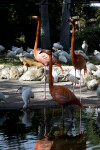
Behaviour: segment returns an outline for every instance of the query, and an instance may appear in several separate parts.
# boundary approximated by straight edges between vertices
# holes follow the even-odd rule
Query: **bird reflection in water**
[[[34,149],[35,150],[47,150],[51,149],[51,148],[53,141],[52,140],[48,140],[47,126],[47,121],[46,114],[46,110],[44,107],[44,135],[43,139],[37,140],[36,139],[36,144],[34,145],[36,145]]]
[[[56,120],[57,116],[54,115],[54,108],[53,111],[53,115],[51,121],[52,122],[50,127],[49,131],[48,133],[47,124],[47,110],[48,109],[44,108],[44,137],[42,139],[38,140],[36,140],[35,148],[33,149],[38,150],[55,150],[68,149],[77,148],[75,149],[82,147],[80,148],[84,148],[86,147],[87,135],[83,133],[83,134],[74,135],[73,137],[72,131],[73,127],[73,123],[71,119],[71,115],[69,110],[67,110],[65,114],[65,112],[62,112],[62,115],[60,119]],[[64,118],[64,114],[69,116],[69,118]],[[61,110],[63,111],[62,108]]]

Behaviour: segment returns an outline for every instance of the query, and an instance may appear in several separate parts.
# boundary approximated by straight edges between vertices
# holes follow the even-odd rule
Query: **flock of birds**
[[[70,54],[66,52],[63,50],[63,46],[58,42],[53,44],[53,48],[51,48],[55,51],[53,53],[51,50],[47,50],[43,49],[44,50],[38,49],[39,32],[40,26],[40,18],[37,16],[32,16],[32,20],[33,19],[37,21],[37,26],[36,37],[34,47],[34,49],[28,48],[27,51],[23,51],[23,49],[22,47],[20,48],[12,46],[12,50],[11,51],[9,50],[7,54],[8,57],[11,57],[11,53],[14,58],[17,58],[23,55],[29,58],[33,58],[33,57],[39,62],[43,64],[45,69],[46,69],[47,66],[49,66],[49,87],[50,93],[53,98],[58,104],[62,105],[62,106],[75,104],[82,108],[81,95],[81,80],[80,82],[80,99],[77,98],[74,93],[74,89],[73,87],[73,92],[71,91],[67,88],[63,86],[59,85],[54,85],[53,75],[52,66],[55,65],[59,66],[60,67],[62,72],[63,72],[63,69],[61,65],[58,61],[59,60],[62,62],[67,63],[68,58],[69,59],[71,60],[75,70],[75,76],[69,74],[67,77],[72,83],[79,84],[79,82],[76,77],[76,70],[79,70],[80,72],[80,77],[81,75],[81,70],[84,69],[84,75],[87,71],[87,67],[86,60],[88,60],[88,55],[87,57],[86,53],[88,49],[88,45],[85,40],[84,42],[83,40],[82,49],[84,49],[84,53],[82,50],[74,50],[75,38],[75,20],[71,19],[67,20],[72,24],[73,28],[71,43],[71,47]],[[33,98],[34,96],[30,87],[24,87],[20,86],[18,90],[22,95],[22,98],[24,102],[23,109],[27,109],[29,107],[30,103],[30,98]],[[1,94],[0,92],[0,99],[5,101],[6,99],[2,92]],[[45,100],[46,98],[46,71],[44,71],[45,75]],[[94,53],[95,56],[99,57],[100,51],[99,53],[96,49],[94,52]],[[97,90],[97,95],[100,99],[100,85]],[[1,49],[0,51],[2,51],[5,49]],[[81,79],[81,77],[79,78]],[[56,81],[56,78],[55,79]]]

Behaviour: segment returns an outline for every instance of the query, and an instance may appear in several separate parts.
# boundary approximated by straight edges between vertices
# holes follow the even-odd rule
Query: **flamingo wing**
[[[69,104],[72,104],[75,98],[76,99],[77,99],[75,95],[68,89],[63,86],[54,86],[51,92],[51,94],[54,100],[58,102],[59,104],[63,105],[67,104],[65,105]]]

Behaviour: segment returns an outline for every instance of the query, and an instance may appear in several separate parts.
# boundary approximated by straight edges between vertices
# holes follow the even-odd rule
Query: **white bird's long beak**
[[[19,91],[20,87],[19,87],[16,92],[17,93]]]

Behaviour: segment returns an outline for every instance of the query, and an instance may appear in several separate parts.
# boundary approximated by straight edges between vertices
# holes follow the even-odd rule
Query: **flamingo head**
[[[52,51],[50,50],[46,50],[44,49],[39,52],[41,53],[45,53],[49,55],[52,55]]]
[[[39,16],[32,16],[32,19],[39,20],[40,19]]]
[[[75,19],[68,19],[67,22],[72,22],[70,23],[75,24]]]

